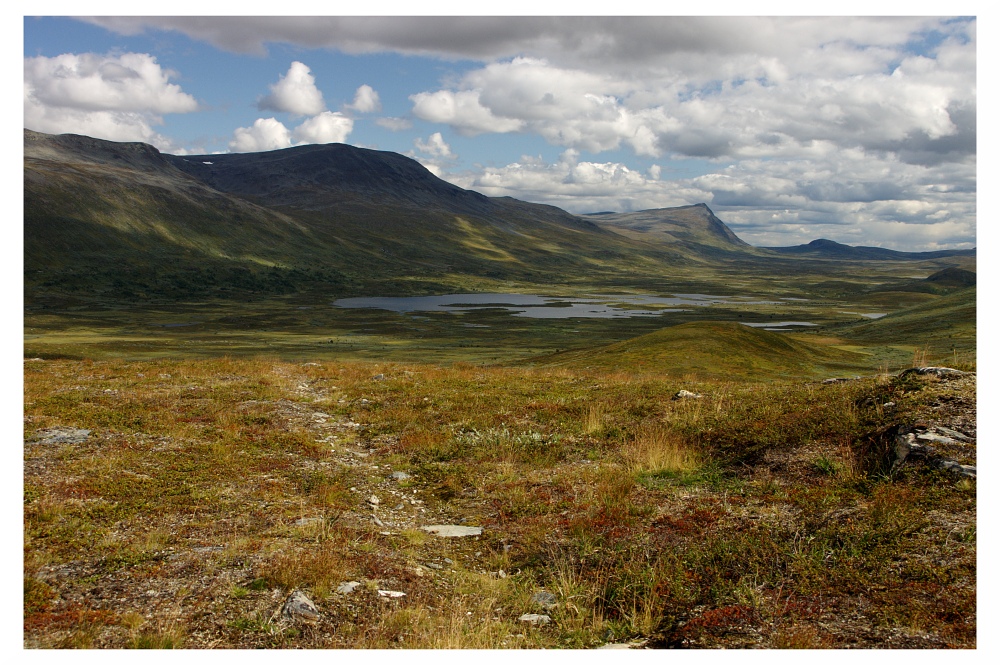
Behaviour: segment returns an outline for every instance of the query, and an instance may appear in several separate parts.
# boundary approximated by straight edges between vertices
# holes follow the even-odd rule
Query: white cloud
[[[41,56],[24,59],[24,127],[48,133],[78,133],[110,140],[149,142],[165,150],[173,147],[170,140],[154,131],[152,127],[163,123],[163,114],[192,112],[198,109],[197,101],[177,85],[169,82],[176,73],[162,68],[152,55],[140,53],[128,53],[104,56],[91,53],[65,54],[51,58]]]
[[[263,53],[270,44],[333,48],[350,53],[392,52],[483,63],[471,69],[462,61],[441,85],[411,94],[413,117],[449,126],[463,136],[517,132],[533,135],[568,150],[558,162],[548,165],[534,158],[461,176],[465,185],[575,210],[623,210],[707,202],[752,243],[791,244],[824,235],[853,244],[895,243],[897,247],[915,249],[975,242],[977,99],[976,19],[925,17],[426,17],[157,17],[84,19],[130,35],[143,30],[174,30],[234,51]],[[156,112],[115,110],[87,116],[89,122],[117,135],[148,136],[159,121]],[[672,160],[691,157],[720,166],[700,178],[670,180]],[[577,150],[595,153],[620,150],[655,159],[661,170],[629,167],[623,157],[579,159]],[[72,111],[49,106],[26,94],[25,117],[47,122]],[[394,131],[413,127],[408,118],[378,118],[375,124]],[[422,160],[441,173],[442,163],[428,138]],[[361,113],[372,100],[359,91],[349,108]]]
[[[436,132],[430,136],[426,142],[418,138],[414,140],[414,146],[420,151],[434,157],[445,159],[454,159],[455,156],[450,147],[443,138],[440,132]]]
[[[366,84],[359,87],[356,91],[353,103],[346,107],[361,113],[369,113],[381,110],[381,103],[378,93],[370,86]]]
[[[353,120],[338,112],[332,112],[326,111],[305,121],[294,130],[294,138],[300,142],[320,144],[344,142],[353,129]]]
[[[394,132],[407,130],[413,127],[413,123],[409,119],[397,117],[383,117],[375,120],[376,124],[384,128]]]
[[[679,206],[705,202],[745,241],[762,246],[795,245],[823,237],[851,244],[878,245],[913,251],[976,245],[975,164],[944,164],[932,167],[895,163],[874,158],[860,149],[844,151],[821,162],[813,160],[747,160],[711,173],[688,179],[660,180],[662,169],[651,168],[646,175],[621,163],[581,161],[576,151],[567,149],[558,161],[550,164],[534,157],[523,157],[519,162],[447,178],[456,184],[492,196],[509,196],[535,202],[556,205],[577,214],[604,210],[629,211]],[[964,183],[964,187],[942,189],[937,182]]]
[[[234,152],[256,152],[274,150],[290,147],[291,143],[291,135],[289,131],[283,124],[273,118],[258,118],[251,127],[241,127],[235,130],[233,139],[229,144],[229,148]]]
[[[461,134],[469,136],[485,133],[504,133],[518,130],[525,124],[522,120],[497,117],[486,107],[480,103],[480,92],[473,90],[454,92],[443,90],[434,93],[424,92],[409,97],[414,102],[413,113],[420,119],[448,124]]]
[[[916,163],[964,159],[975,151],[975,139],[975,43],[951,40],[940,47],[941,57],[912,56],[882,48],[866,54],[855,68],[826,66],[830,77],[816,76],[811,72],[838,55],[807,54],[802,58],[816,67],[788,66],[774,60],[729,61],[725,78],[698,85],[672,71],[639,78],[556,67],[543,60],[527,58],[492,64],[466,73],[453,88],[411,95],[414,115],[424,120],[446,124],[466,135],[517,131],[537,134],[552,144],[596,153],[628,146],[638,155],[658,157],[669,154],[715,159],[756,157],[795,158],[815,153],[817,144],[831,143],[837,150],[858,147],[875,152],[894,152]],[[855,54],[847,53],[844,61],[856,60]]]
[[[319,114],[326,109],[322,94],[315,84],[315,79],[309,67],[298,61],[292,62],[286,75],[281,77],[277,83],[270,86],[271,93],[258,101],[258,108],[262,110],[271,110],[309,116]]]

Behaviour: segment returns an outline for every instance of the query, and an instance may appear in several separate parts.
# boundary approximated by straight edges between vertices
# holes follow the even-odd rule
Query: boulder
[[[314,603],[300,590],[296,590],[289,595],[284,604],[282,611],[282,615],[288,619],[302,621],[308,623],[314,623],[319,620],[320,614]]]

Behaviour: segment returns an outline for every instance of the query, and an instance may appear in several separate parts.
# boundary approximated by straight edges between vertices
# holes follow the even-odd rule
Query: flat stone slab
[[[520,616],[518,620],[524,622],[529,623],[532,625],[545,625],[550,623],[551,619],[549,616],[540,614],[530,613],[532,614],[524,614]]]
[[[26,443],[45,445],[70,444],[76,444],[85,442],[89,437],[91,430],[66,427],[55,427],[40,430],[33,435]]]
[[[406,596],[405,592],[391,590],[385,590],[379,589],[377,594],[381,597],[392,598],[398,598]]]
[[[641,640],[639,641],[635,641],[624,643],[609,643],[596,648],[598,649],[607,650],[637,649],[644,647],[647,641],[645,640]]]
[[[429,525],[420,527],[419,528],[424,531],[440,537],[457,537],[478,536],[482,534],[483,528],[474,526],[450,525]]]
[[[342,594],[349,594],[354,592],[357,587],[361,585],[361,582],[355,581],[342,582],[337,588],[335,592]]]

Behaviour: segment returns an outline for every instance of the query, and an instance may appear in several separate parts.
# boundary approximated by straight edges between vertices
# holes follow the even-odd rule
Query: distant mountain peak
[[[828,239],[820,238],[801,245],[782,247],[764,247],[764,249],[784,254],[806,254],[815,256],[819,258],[846,259],[917,260],[955,256],[975,256],[975,250],[945,250],[926,252],[906,252],[879,247],[861,246],[852,246]]]
[[[729,250],[739,250],[749,247],[723,221],[716,216],[705,202],[695,204],[623,213],[600,213],[590,216],[600,225],[619,234],[649,242],[685,245],[695,247]]]

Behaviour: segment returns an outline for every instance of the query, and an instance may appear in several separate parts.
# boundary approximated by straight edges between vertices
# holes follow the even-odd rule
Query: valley
[[[796,247],[762,248],[744,243],[706,204],[587,216],[457,188],[401,155],[334,144],[227,155],[165,155],[149,145],[25,131],[24,249],[24,646],[31,648],[976,648],[976,250],[907,253],[820,240]]]

